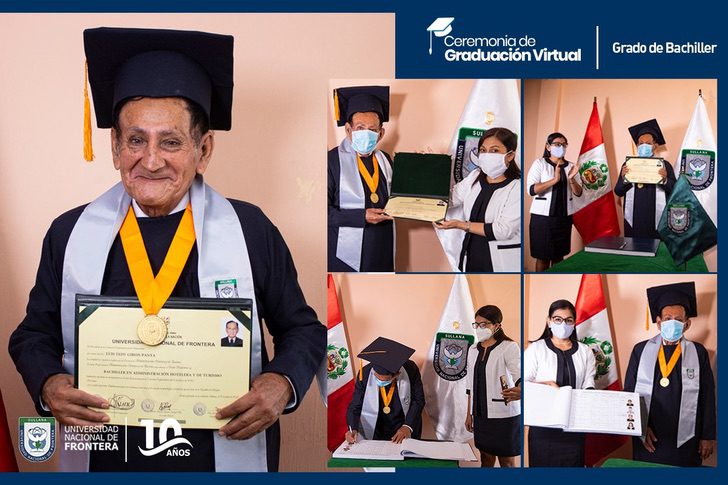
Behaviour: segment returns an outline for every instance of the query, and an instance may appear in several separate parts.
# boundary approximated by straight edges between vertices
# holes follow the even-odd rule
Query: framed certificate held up
[[[384,211],[390,216],[431,222],[444,219],[447,211],[450,185],[450,177],[451,159],[449,155],[434,154],[406,153],[402,152],[396,154],[394,159],[391,191],[391,195]]]
[[[167,418],[174,418],[185,428],[218,429],[227,422],[215,419],[216,410],[229,404],[249,391],[250,383],[252,328],[251,318],[252,301],[248,299],[169,299],[158,314],[166,327],[166,335],[158,345],[147,345],[139,338],[138,327],[145,316],[136,297],[112,297],[76,295],[76,327],[75,386],[88,393],[100,395],[109,401],[110,424],[139,426],[142,419],[150,419],[158,423]]]
[[[624,176],[625,180],[630,183],[647,184],[659,184],[663,183],[663,177],[657,172],[664,167],[664,159],[657,157],[633,157],[627,156],[625,162],[629,172]]]

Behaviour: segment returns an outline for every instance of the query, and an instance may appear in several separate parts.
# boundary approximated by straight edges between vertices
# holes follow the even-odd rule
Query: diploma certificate
[[[393,217],[413,219],[430,222],[438,221],[444,219],[447,211],[448,205],[447,201],[441,199],[420,197],[394,196],[389,199],[385,209],[385,213]]]
[[[630,170],[624,177],[626,181],[630,183],[653,184],[659,184],[663,182],[663,177],[657,172],[664,167],[664,160],[660,158],[627,157],[626,161],[626,165]]]
[[[217,429],[226,424],[226,420],[215,420],[216,408],[224,407],[248,392],[250,383],[251,344],[252,340],[251,312],[251,299],[169,299],[158,315],[167,323],[167,338],[158,346],[147,346],[138,339],[137,326],[145,315],[136,297],[107,297],[76,295],[76,351],[75,386],[86,392],[102,396],[110,402],[110,408],[105,411],[111,418],[110,424],[139,426],[142,419],[150,419],[158,423],[167,418],[175,418],[184,428]],[[235,346],[222,344],[230,342],[224,329],[229,322],[236,322]]]

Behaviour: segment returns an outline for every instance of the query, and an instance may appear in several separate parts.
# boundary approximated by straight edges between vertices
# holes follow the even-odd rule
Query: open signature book
[[[334,451],[332,458],[338,458],[384,460],[395,460],[400,461],[406,458],[417,458],[464,461],[477,461],[471,447],[468,443],[459,443],[440,441],[425,441],[409,438],[398,444],[389,441],[377,440],[361,440],[351,444],[345,441]]]
[[[570,432],[585,432],[639,436],[643,436],[643,418],[647,413],[643,410],[644,405],[638,394],[633,392],[598,390],[574,389],[569,386],[558,388],[542,384],[526,382],[524,389],[524,425],[557,428]]]

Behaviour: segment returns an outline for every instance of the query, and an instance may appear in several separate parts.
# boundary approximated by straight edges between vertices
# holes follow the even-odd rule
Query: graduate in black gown
[[[652,317],[661,333],[649,340],[638,343],[633,349],[625,377],[625,391],[637,391],[649,404],[649,416],[645,440],[639,437],[633,437],[633,458],[638,461],[651,462],[677,466],[698,466],[713,454],[716,446],[716,420],[715,383],[708,353],[703,345],[688,340],[683,336],[691,326],[691,318],[697,316],[696,295],[694,281],[649,288],[647,292]]]
[[[624,233],[625,237],[660,239],[659,235],[656,229],[663,210],[676,182],[674,170],[670,162],[665,160],[664,167],[658,172],[663,177],[661,184],[633,184],[625,180],[625,175],[629,172],[629,168],[623,164],[614,189],[616,195],[623,198]],[[652,119],[630,127],[629,132],[636,146],[640,157],[656,157],[656,151],[666,142],[656,120]]]
[[[339,146],[329,150],[327,159],[328,171],[328,272],[394,272],[394,220],[383,211],[389,199],[389,189],[392,160],[390,155],[375,148],[385,134],[383,123],[389,120],[389,86],[366,86],[335,89],[335,100],[337,112],[337,125],[345,127],[346,137]],[[341,257],[341,251],[346,251],[347,257]]]
[[[418,367],[409,357],[413,354],[414,350],[390,339],[379,337],[357,356],[370,362],[359,370],[351,402],[347,410],[347,422],[350,428],[346,435],[347,441],[354,443],[360,435],[369,440],[390,440],[399,444],[405,438],[421,438],[422,414],[425,404],[424,391]]]
[[[211,129],[229,129],[232,100],[232,77],[216,84],[210,71],[232,74],[232,37],[211,34],[141,29],[92,29],[85,32],[89,72],[99,128],[112,127],[112,154],[116,168],[121,172],[123,190],[129,195],[153,275],[159,273],[184,213],[191,188],[211,159],[213,142]],[[270,358],[262,344],[262,373],[253,379],[248,398],[266,397],[248,409],[235,412],[237,399],[222,416],[220,432],[235,440],[265,432],[265,449],[259,450],[268,470],[278,470],[279,436],[278,414],[295,410],[302,400],[324,356],[325,330],[303,297],[291,255],[278,230],[259,208],[242,201],[228,200],[242,228],[252,279],[252,294],[239,295],[255,299],[259,320],[254,326],[264,322],[274,341],[274,357]],[[64,319],[61,308],[62,292],[68,283],[65,265],[73,230],[78,228],[87,206],[78,207],[56,218],[44,238],[36,283],[30,293],[26,316],[10,337],[9,351],[40,415],[54,415],[61,424],[78,425],[101,424],[106,416],[87,407],[109,408],[104,398],[73,388],[73,378],[64,366]],[[129,426],[127,436],[120,432],[119,451],[91,451],[88,469],[102,471],[213,471],[217,469],[213,430],[184,429],[184,437],[194,445],[185,459],[165,455],[143,456],[138,450],[145,447],[145,428]],[[137,296],[120,236],[115,235],[104,267],[88,269],[101,277],[100,294],[106,296]],[[201,285],[198,277],[199,241],[197,237],[171,293],[171,297],[199,298]],[[253,417],[268,413],[258,429],[246,427],[235,415]],[[190,51],[205,53],[205,68],[187,58]],[[194,71],[195,76],[180,75],[185,65]],[[124,64],[124,81],[116,70]],[[224,249],[229,252],[244,251],[242,247]],[[165,51],[172,43],[175,51]],[[174,80],[183,80],[184,87]]]

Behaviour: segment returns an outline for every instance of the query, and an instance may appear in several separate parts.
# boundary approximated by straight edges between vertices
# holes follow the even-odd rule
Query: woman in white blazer
[[[451,219],[436,223],[436,227],[442,229],[457,229],[465,232],[459,259],[459,270],[467,272],[520,271],[521,249],[520,229],[521,223],[521,170],[514,161],[517,147],[517,135],[505,128],[491,128],[485,132],[479,140],[477,157],[471,155],[471,159],[478,167],[452,188],[452,207],[462,206],[465,220]]]
[[[577,166],[564,158],[568,142],[563,134],[557,132],[548,135],[543,156],[532,163],[528,173],[527,180],[528,194],[534,198],[531,204],[529,230],[531,256],[536,259],[536,272],[542,272],[561,261],[570,251],[573,196],[580,197],[582,192]]]
[[[576,311],[572,303],[566,300],[557,300],[551,304],[545,329],[540,338],[529,345],[524,352],[524,381],[557,387],[570,386],[576,389],[590,389],[595,387],[596,361],[592,351],[587,345],[578,342],[575,330]],[[584,467],[584,447],[585,435],[581,433],[567,432],[559,429],[530,426],[528,440],[530,467]]]
[[[481,467],[493,467],[497,457],[500,467],[516,467],[516,457],[521,454],[520,400],[521,396],[520,376],[521,372],[520,346],[508,337],[502,329],[503,312],[497,307],[490,304],[477,310],[473,324],[478,342],[470,348],[468,355],[468,368],[466,380],[468,398],[465,427],[474,434],[475,445],[481,453]]]

